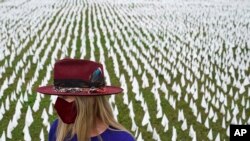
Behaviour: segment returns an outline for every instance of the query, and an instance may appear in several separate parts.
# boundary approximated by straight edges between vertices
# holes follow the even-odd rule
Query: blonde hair
[[[75,102],[76,104],[77,112],[77,116],[75,122],[72,124],[67,124],[63,123],[61,119],[58,116],[58,125],[56,133],[57,135],[57,141],[63,141],[67,136],[67,138],[71,138],[76,134],[79,141],[90,141],[90,130],[95,127],[96,127],[96,118],[99,118],[104,124],[109,125],[120,131],[125,131],[129,133],[125,128],[114,119],[113,113],[109,103],[106,96],[92,96],[80,97],[76,96]],[[98,136],[98,140],[100,141],[102,140],[100,136]]]

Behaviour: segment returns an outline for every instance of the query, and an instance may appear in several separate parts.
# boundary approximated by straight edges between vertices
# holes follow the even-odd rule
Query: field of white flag
[[[107,85],[111,84],[121,86],[124,90],[123,94],[110,96],[110,100],[116,119],[128,129],[135,136],[138,141],[191,141],[211,140],[220,141],[229,140],[230,124],[250,124],[250,1],[246,0],[102,0],[0,0],[0,141],[16,140],[47,140],[51,123],[57,118],[53,105],[57,97],[41,95],[35,92],[36,87],[53,83],[53,66],[56,61],[65,57],[95,60],[104,64],[104,69]]]

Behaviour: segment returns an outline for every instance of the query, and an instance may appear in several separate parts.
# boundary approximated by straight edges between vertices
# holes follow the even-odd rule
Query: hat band
[[[54,87],[57,88],[99,88],[105,86],[105,82],[104,79],[100,81],[92,82],[82,80],[78,79],[54,79]]]
[[[70,93],[85,92],[89,94],[98,93],[105,93],[106,91],[107,90],[103,87],[104,88],[66,88],[58,87],[54,87],[54,90],[58,92],[69,93]]]

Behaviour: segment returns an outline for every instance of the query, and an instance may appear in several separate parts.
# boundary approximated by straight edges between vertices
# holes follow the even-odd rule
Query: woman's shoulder
[[[54,120],[51,124],[51,125],[49,133],[49,141],[53,141],[56,140],[56,131],[58,124],[58,119]]]
[[[55,119],[51,124],[51,128],[49,129],[56,129],[58,125],[58,119]]]
[[[116,139],[120,141],[135,141],[135,140],[134,136],[130,133],[126,131],[120,130],[118,130],[110,126],[109,128],[109,132],[108,132],[112,137],[112,139]]]

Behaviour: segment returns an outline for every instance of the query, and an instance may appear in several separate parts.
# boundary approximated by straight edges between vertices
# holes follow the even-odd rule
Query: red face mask
[[[59,97],[58,97],[54,106],[54,107],[57,112],[57,113],[61,119],[64,123],[69,124],[74,123],[77,115],[77,111],[76,106],[74,101],[72,102],[68,102],[65,100]]]

